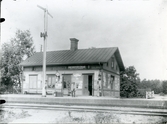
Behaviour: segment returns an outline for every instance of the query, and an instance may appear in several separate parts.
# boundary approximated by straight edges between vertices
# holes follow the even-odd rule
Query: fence
[[[146,91],[146,99],[154,98],[154,91]]]

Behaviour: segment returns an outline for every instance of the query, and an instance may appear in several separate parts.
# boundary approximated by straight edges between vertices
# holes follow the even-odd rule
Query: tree
[[[15,36],[15,38],[12,38],[9,43],[4,43],[2,46],[2,50],[1,67],[1,83],[7,86],[11,86],[20,84],[20,72],[22,71],[20,66],[19,65],[25,58],[29,57],[34,54],[35,51],[33,50],[35,49],[33,45],[33,40],[31,34],[29,30],[21,31],[22,30],[17,30]]]
[[[138,82],[140,82],[140,78],[137,76],[140,74],[136,73],[136,70],[134,66],[128,66],[130,67],[126,68],[124,72],[121,72],[121,80],[120,89],[120,93],[121,97],[128,97],[126,98],[132,97],[136,97],[138,92]]]
[[[138,88],[141,89],[142,89],[154,91],[155,95],[156,94],[163,92],[162,89],[162,81],[155,79],[157,80],[148,80],[144,79],[139,83]]]
[[[163,93],[166,94],[167,94],[167,81],[163,81],[162,85],[163,89]]]

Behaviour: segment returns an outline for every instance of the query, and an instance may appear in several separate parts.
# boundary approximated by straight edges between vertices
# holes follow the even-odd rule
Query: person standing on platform
[[[54,96],[57,96],[57,91],[58,93],[60,88],[58,87],[59,85],[58,86],[60,79],[60,75],[58,71],[56,71],[55,77],[56,75],[55,87]]]
[[[68,94],[68,96],[70,96],[71,90],[71,84],[68,80],[67,82]]]
[[[48,86],[48,83],[46,78],[45,83],[45,90],[46,94],[48,94],[47,90]]]
[[[72,98],[73,97],[75,97],[75,93],[76,87],[75,86],[75,82],[72,82],[71,87]]]

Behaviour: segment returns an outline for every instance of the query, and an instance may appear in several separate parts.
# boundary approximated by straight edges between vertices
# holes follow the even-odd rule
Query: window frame
[[[47,74],[47,88],[54,88],[55,86],[54,77],[56,82],[56,75],[54,74]],[[51,78],[51,82],[49,82],[49,78]],[[50,86],[49,87],[49,85],[50,85]]]

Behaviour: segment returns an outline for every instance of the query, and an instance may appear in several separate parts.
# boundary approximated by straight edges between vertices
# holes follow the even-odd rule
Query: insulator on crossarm
[[[44,37],[44,33],[41,32],[40,35],[40,37]]]

